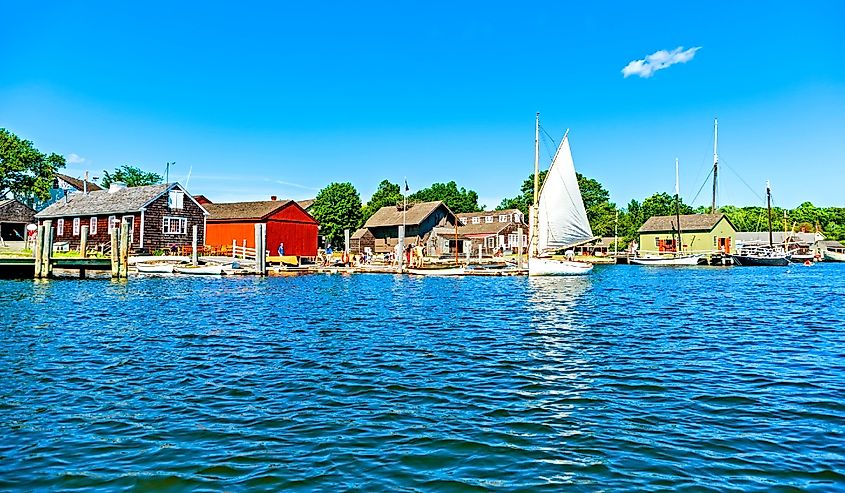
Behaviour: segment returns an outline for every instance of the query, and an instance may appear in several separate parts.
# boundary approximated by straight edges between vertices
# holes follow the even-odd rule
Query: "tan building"
[[[682,251],[699,253],[712,252],[720,252],[728,254],[734,252],[736,248],[736,228],[724,214],[693,214],[680,216]],[[674,215],[669,216],[654,216],[648,219],[639,229],[639,250],[642,254],[655,253],[667,253],[680,251],[677,244],[678,218]]]

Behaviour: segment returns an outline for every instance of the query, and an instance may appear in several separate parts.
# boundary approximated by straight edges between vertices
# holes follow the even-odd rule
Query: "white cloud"
[[[86,162],[86,159],[74,153],[71,153],[64,158],[66,158],[66,162],[70,164],[81,164]]]
[[[696,52],[702,47],[695,47],[684,50],[683,45],[671,51],[661,50],[649,55],[644,59],[631,61],[621,70],[625,78],[633,75],[637,75],[643,78],[649,78],[657,71],[678,63],[685,63],[693,59]]]

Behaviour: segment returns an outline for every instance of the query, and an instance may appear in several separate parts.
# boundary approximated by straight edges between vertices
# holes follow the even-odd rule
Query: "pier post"
[[[522,267],[523,249],[523,231],[521,228],[517,229],[518,237],[518,253],[517,264],[519,269],[523,268]]]
[[[52,274],[52,267],[51,260],[53,244],[53,239],[54,231],[52,227],[52,220],[44,220],[44,239],[42,243],[43,248],[42,255],[41,277],[49,278]]]
[[[235,255],[237,243],[235,239],[233,239],[232,242],[232,258],[235,259],[236,257],[236,253]]]
[[[404,239],[405,241],[405,226],[403,225],[398,227],[398,243],[400,246],[399,250],[400,254],[398,260],[399,271],[402,272],[405,266]]]
[[[344,250],[348,255],[350,251],[350,229],[345,227],[344,232]]]
[[[119,261],[119,277],[122,279],[128,279],[128,263],[129,241],[129,226],[126,221],[122,221],[120,231]]]
[[[260,223],[256,223],[254,226],[254,234],[256,257],[256,273],[262,276],[266,274],[266,224]]]
[[[34,259],[34,278],[41,278],[41,268],[43,251],[44,231],[44,225],[39,225],[37,229],[36,238],[35,244],[33,248]]]
[[[89,230],[89,226],[85,225],[86,226],[81,226],[80,245],[79,249],[81,258],[87,258],[87,247]]]
[[[197,242],[198,244],[198,226],[193,224],[192,231],[192,265],[198,265]]]
[[[118,247],[118,234],[116,228],[112,228],[110,233],[111,251],[111,274],[112,278],[117,278],[119,275],[118,258],[119,254]]]

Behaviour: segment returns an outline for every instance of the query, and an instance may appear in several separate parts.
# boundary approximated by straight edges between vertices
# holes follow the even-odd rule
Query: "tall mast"
[[[682,253],[682,249],[683,247],[682,242],[680,216],[680,209],[679,186],[679,171],[678,158],[676,158],[675,166],[676,176],[675,191],[676,213],[677,226],[678,238],[678,245],[676,250],[680,253]]]
[[[716,214],[717,179],[718,175],[718,121],[715,117],[714,120],[714,132],[713,173],[713,186],[712,195],[711,214]]]
[[[539,199],[539,113],[537,111],[535,121],[535,134],[534,179],[534,188],[532,212],[532,217],[533,229],[531,237],[531,257],[537,257],[539,253],[538,251],[539,239],[538,233],[539,219],[539,207],[538,209]]]
[[[769,239],[770,247],[773,247],[772,224],[771,199],[771,193],[770,184],[768,179],[766,184],[767,190],[767,201],[768,219]]]

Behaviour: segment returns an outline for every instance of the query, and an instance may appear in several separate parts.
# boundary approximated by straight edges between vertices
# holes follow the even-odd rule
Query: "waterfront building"
[[[729,254],[735,251],[737,231],[735,227],[724,214],[700,214],[680,215],[682,250],[686,252],[718,252]],[[653,253],[672,253],[680,251],[677,244],[678,218],[675,214],[668,216],[651,216],[639,229],[639,251],[644,254]]]
[[[481,250],[483,256],[492,256],[499,252],[507,254],[518,251],[520,232],[523,237],[522,244],[525,253],[528,248],[528,227],[523,213],[517,209],[506,209],[508,210],[487,211],[457,214],[458,222],[457,233],[454,227],[440,227],[434,228],[432,240],[438,253],[454,253],[456,247],[459,254],[464,254],[468,251],[475,255]]]
[[[401,203],[394,206],[386,206],[381,208],[367,220],[363,227],[354,232],[350,240],[350,251],[355,252],[363,252],[368,246],[374,253],[383,253],[390,252],[398,242],[400,226],[405,225],[405,244],[423,244],[427,246],[430,254],[436,254],[430,241],[432,230],[436,227],[449,227],[454,228],[457,219],[454,213],[440,200],[431,202],[408,202],[407,206]]]
[[[591,256],[595,256],[599,257],[611,255],[614,253],[614,243],[617,239],[612,236],[609,237],[605,236],[584,244],[573,247],[576,255]],[[626,249],[617,247],[617,251],[624,253]],[[622,243],[621,237],[618,242]]]
[[[269,201],[236,202],[232,203],[209,203],[205,205],[209,213],[206,240],[207,245],[219,248],[231,247],[234,241],[239,247],[245,244],[249,248],[255,248],[255,224],[262,223],[266,225],[266,245],[272,255],[277,255],[279,244],[283,242],[285,255],[291,255],[307,257],[317,257],[319,222],[294,200],[279,200],[273,195]]]
[[[129,224],[130,251],[135,252],[143,251],[147,252],[191,246],[193,237],[192,232],[193,226],[198,226],[198,245],[204,242],[207,211],[178,183],[131,187],[113,182],[109,189],[90,190],[86,193],[70,193],[35,215],[39,223],[51,218],[55,232],[55,243],[64,243],[70,248],[79,248],[82,225],[89,225],[88,242],[92,249],[110,244],[110,232],[124,221]]]
[[[25,241],[27,235],[26,226],[35,222],[35,210],[16,199],[0,199],[0,242],[13,241]]]

